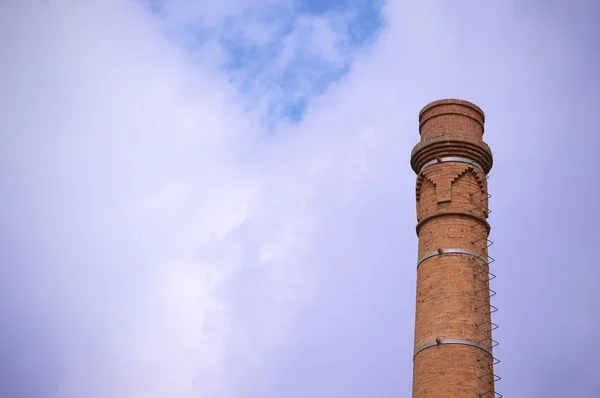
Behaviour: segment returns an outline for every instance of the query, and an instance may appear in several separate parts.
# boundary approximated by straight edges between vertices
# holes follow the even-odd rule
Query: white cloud
[[[260,349],[278,341],[294,307],[310,295],[310,277],[303,274],[298,258],[310,247],[315,221],[313,200],[322,168],[322,150],[308,162],[301,161],[311,148],[300,142],[305,151],[295,149],[288,139],[270,144],[256,115],[249,115],[241,108],[245,100],[226,82],[226,77],[206,68],[189,64],[185,55],[161,34],[161,28],[140,5],[112,1],[12,6],[4,14],[6,58],[12,61],[3,66],[3,103],[10,106],[5,122],[14,136],[3,148],[14,171],[12,181],[25,181],[10,195],[14,223],[36,228],[28,245],[42,257],[35,259],[33,272],[42,272],[44,256],[55,262],[44,284],[21,273],[15,263],[7,282],[24,289],[38,291],[34,296],[5,294],[29,313],[29,322],[64,333],[67,339],[54,337],[45,348],[60,345],[66,354],[57,360],[56,397],[145,396],[218,396],[227,385],[227,362],[238,354],[252,359]],[[223,290],[247,267],[263,279],[249,294],[273,295],[268,323],[255,307],[245,314],[236,313],[234,291]],[[35,310],[45,300],[49,312],[61,312],[61,325],[45,325]],[[231,328],[245,316],[262,322],[231,338]],[[237,354],[228,348],[238,340],[249,347]],[[215,18],[233,10],[226,7],[215,11]],[[18,16],[20,23],[9,25]]]

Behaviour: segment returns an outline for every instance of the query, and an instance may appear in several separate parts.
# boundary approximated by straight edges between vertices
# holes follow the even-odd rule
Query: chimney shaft
[[[418,116],[421,140],[412,151],[411,166],[416,173],[417,231],[419,242],[417,269],[417,289],[413,379],[413,398],[495,397],[492,348],[495,344],[492,338],[492,329],[489,281],[488,236],[490,227],[487,221],[488,207],[487,174],[492,166],[492,155],[489,147],[482,140],[484,129],[484,114],[478,106],[464,100],[448,99],[433,102],[424,107]]]

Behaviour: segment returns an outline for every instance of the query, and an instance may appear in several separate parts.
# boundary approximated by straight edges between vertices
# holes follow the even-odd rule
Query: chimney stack
[[[491,260],[488,256],[489,239],[487,175],[492,166],[492,152],[482,140],[484,129],[484,112],[469,101],[446,99],[433,102],[425,106],[419,114],[420,141],[414,148],[411,155],[411,166],[417,175],[416,194],[418,248],[416,314],[413,366],[413,398],[482,397],[492,398],[500,395],[495,392],[494,358],[491,350],[497,344],[492,338],[492,332],[497,326],[491,322],[491,314],[497,309],[490,305],[490,296],[496,294],[488,287],[493,275],[488,271]]]

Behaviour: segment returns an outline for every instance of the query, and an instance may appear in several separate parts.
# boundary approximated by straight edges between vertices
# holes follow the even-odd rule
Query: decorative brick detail
[[[418,175],[416,184],[417,232],[419,239],[418,258],[441,249],[462,249],[477,254],[481,257],[457,253],[445,253],[428,258],[421,263],[417,271],[417,297],[415,321],[415,350],[425,344],[446,339],[455,339],[473,341],[491,349],[491,324],[489,290],[487,255],[488,215],[487,173],[492,168],[492,153],[482,139],[485,118],[481,109],[467,101],[457,100],[440,100],[425,106],[419,116],[421,140],[412,151],[411,166]],[[449,344],[439,344],[426,349],[414,358],[413,381],[413,398],[436,397],[440,398],[493,396],[493,363],[490,354],[476,346]],[[459,157],[469,159],[481,165],[484,171],[470,164],[453,161],[436,163],[421,170],[426,163],[442,157]]]
[[[468,215],[487,218],[487,181],[484,174],[476,167],[464,163],[450,162],[436,164],[425,169],[417,178],[416,188],[417,220],[421,221],[424,217],[430,217],[435,214],[442,214],[452,210],[463,213],[466,209]],[[458,193],[456,203],[452,203],[452,193],[455,189]],[[471,204],[470,208],[467,203]]]
[[[452,184],[458,179],[462,177],[467,173],[473,176],[479,187],[481,192],[485,191],[485,179],[480,176],[475,167],[459,163],[451,167],[435,167],[438,165],[435,165],[426,169],[418,176],[417,183],[417,200],[420,200],[420,191],[423,179],[424,177],[431,182],[435,187],[437,203],[447,202],[452,200]]]

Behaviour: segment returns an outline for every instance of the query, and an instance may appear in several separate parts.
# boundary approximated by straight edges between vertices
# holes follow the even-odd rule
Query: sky
[[[217,2],[182,0],[1,1],[0,6],[0,173],[1,179],[0,396],[15,398],[185,398],[408,397],[411,393],[417,247],[414,188],[416,177],[409,164],[410,151],[418,141],[418,112],[426,103],[443,98],[461,98],[478,104],[486,113],[486,140],[495,155],[490,177],[493,272],[499,277],[493,281],[497,348],[497,391],[508,397],[598,397],[597,369],[600,316],[598,258],[593,248],[600,246],[597,200],[600,169],[595,158],[600,150],[597,128],[600,6],[592,1],[516,1],[221,0]]]

